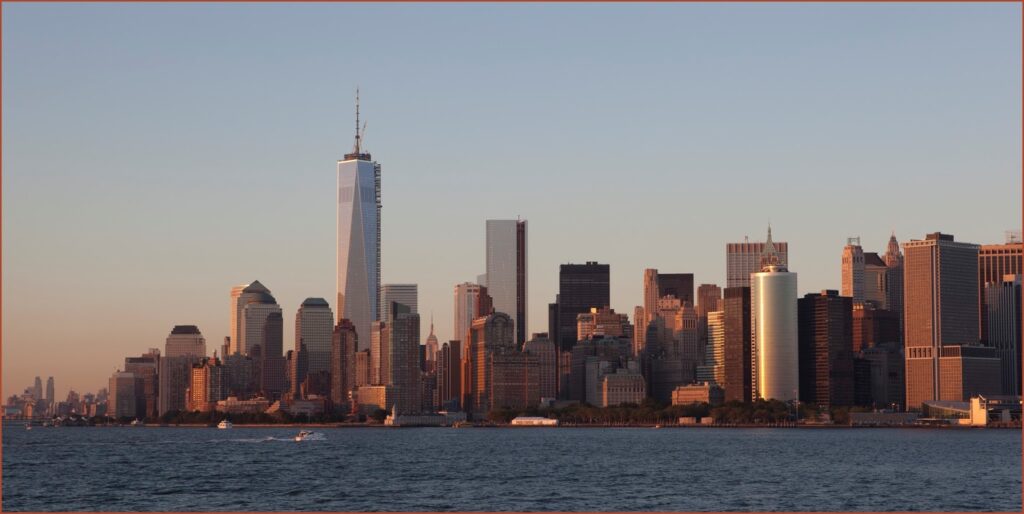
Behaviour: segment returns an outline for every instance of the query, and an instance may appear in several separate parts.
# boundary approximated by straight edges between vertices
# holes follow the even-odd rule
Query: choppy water
[[[830,429],[704,429],[579,428],[537,429],[363,428],[315,429],[323,439],[296,443],[293,428],[237,428],[227,431],[210,428],[37,428],[29,432],[18,426],[3,427],[3,510],[202,511],[206,510],[433,511],[445,510],[592,511],[908,510],[947,511],[984,510],[1021,511],[1021,432],[1012,430]]]

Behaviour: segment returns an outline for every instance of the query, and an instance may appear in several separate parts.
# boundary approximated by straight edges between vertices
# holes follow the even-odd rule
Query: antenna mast
[[[357,87],[356,93],[355,116],[355,144],[354,153],[358,155],[361,153],[361,147],[360,140],[361,136],[360,131],[360,115],[359,108],[360,104],[359,97],[359,88]]]

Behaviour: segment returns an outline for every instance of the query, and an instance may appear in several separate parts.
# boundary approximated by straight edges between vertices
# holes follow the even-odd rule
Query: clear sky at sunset
[[[58,395],[99,390],[127,356],[160,347],[174,324],[198,324],[212,352],[229,332],[229,288],[258,279],[272,291],[285,313],[285,349],[294,347],[294,314],[305,297],[335,298],[335,162],[352,147],[354,90],[360,86],[367,148],[383,170],[382,282],[417,282],[424,338],[433,314],[440,340],[452,339],[452,286],[483,273],[485,219],[521,217],[529,221],[529,330],[547,331],[547,304],[555,299],[559,263],[593,261],[611,264],[612,308],[630,314],[641,299],[643,268],[695,273],[695,283],[725,283],[725,243],[763,239],[770,220],[776,240],[789,241],[790,268],[799,274],[799,294],[840,286],[840,253],[847,237],[860,235],[866,251],[882,252],[892,230],[902,242],[938,230],[973,243],[997,243],[1021,221],[1021,6],[1017,4],[725,4],[489,4],[346,4],[4,4],[2,29],[3,303],[3,396],[20,393],[36,375],[55,377]]]

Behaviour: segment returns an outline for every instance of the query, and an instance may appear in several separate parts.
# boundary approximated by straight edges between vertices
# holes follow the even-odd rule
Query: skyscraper
[[[185,401],[190,379],[192,366],[196,364],[205,356],[206,350],[205,339],[195,325],[175,325],[166,340],[164,354],[159,361],[158,386],[158,414],[162,415],[171,411],[184,411],[186,407]]]
[[[780,263],[781,259],[774,250],[770,232],[765,247],[764,266],[760,272],[751,275],[751,301],[753,338],[754,342],[753,393],[754,398],[773,399],[785,401],[796,400],[799,390],[799,375],[797,315],[797,276]]]
[[[971,355],[977,352],[944,352],[942,347],[975,344],[979,339],[978,258],[978,245],[954,241],[953,235],[932,232],[923,240],[914,240],[904,244],[904,292],[906,364],[906,400],[908,409],[919,409],[923,402],[931,400],[963,401],[963,398],[945,398],[941,396],[942,382],[948,378],[940,373],[940,359],[948,354],[950,358]]]
[[[720,305],[722,298],[722,290],[717,284],[701,284],[697,289],[697,302],[695,305],[698,317],[706,317],[711,312],[721,310]]]
[[[380,304],[378,312],[381,313],[381,317],[385,317],[391,302],[396,302],[407,306],[412,314],[418,314],[418,288],[417,284],[383,284],[381,287]]]
[[[338,202],[337,207],[337,317],[351,320],[360,339],[361,350],[366,349],[371,341],[365,335],[370,333],[371,323],[381,317],[378,311],[381,286],[380,281],[381,251],[381,168],[361,146],[362,133],[359,124],[359,105],[357,92],[356,115],[356,134],[353,152],[345,155],[343,160],[337,163]]]
[[[441,410],[462,410],[462,396],[461,392],[462,382],[461,348],[462,342],[458,340],[453,340],[442,344],[437,362],[438,403]]]
[[[838,295],[837,291],[827,290],[820,293],[807,294],[798,301],[799,361],[800,400],[827,409],[836,406],[853,405],[854,385],[854,365],[852,347],[852,298]]]
[[[262,301],[263,295],[269,295],[270,291],[256,279],[251,283],[233,287],[230,294],[231,302],[230,317],[231,321],[229,341],[229,355],[237,354],[248,355],[249,351],[244,341],[245,335],[243,328],[244,318],[244,309],[249,303]]]
[[[139,404],[140,417],[158,417],[159,387],[158,375],[160,360],[160,350],[154,348],[138,357],[126,357],[124,371],[132,374],[142,382],[142,391],[137,391],[136,400]]]
[[[886,253],[883,258],[886,268],[886,309],[896,313],[899,319],[899,342],[903,342],[905,333],[904,326],[904,299],[903,258],[898,241],[892,233],[888,242]]]
[[[694,296],[693,275],[689,273],[679,273],[667,274],[661,273],[656,269],[644,269],[644,309],[648,316],[648,321],[653,318],[653,313],[657,310],[657,301],[663,297],[671,295],[683,302],[687,301],[694,304]]]
[[[590,312],[591,308],[602,308],[610,305],[610,265],[590,261],[585,264],[564,264],[560,266],[557,313],[558,323],[558,335],[550,335],[561,352],[570,350],[577,340],[577,314]]]
[[[455,285],[454,292],[453,340],[466,341],[468,332],[474,318],[489,315],[493,310],[493,303],[486,287],[481,285],[467,282]],[[466,345],[462,344],[461,351],[465,351]]]
[[[979,249],[978,259],[979,271],[979,295],[980,328],[981,340],[985,342],[989,341],[987,318],[988,311],[985,307],[985,300],[984,289],[986,285],[991,283],[998,284],[1003,282],[1006,275],[1024,275],[1024,244],[1010,238],[1005,244],[989,245],[982,245]]]
[[[528,258],[527,247],[527,222],[523,220],[486,220],[486,285],[493,302],[495,311],[508,314],[515,323],[514,341],[520,348],[525,341],[527,333],[527,284],[528,280],[527,265]]]
[[[422,363],[421,369],[426,372],[432,373],[436,371],[436,364],[437,354],[439,350],[439,344],[438,339],[434,333],[434,327],[433,318],[431,317],[430,331],[424,346],[424,358]]]
[[[55,401],[54,380],[52,376],[47,378],[46,389],[46,395],[45,400],[51,407],[55,406]]]
[[[303,344],[307,353],[307,370],[307,374],[326,373],[330,371],[330,363],[334,322],[334,317],[327,301],[322,298],[307,298],[301,305],[296,314],[295,323],[295,351],[299,352]],[[300,376],[296,379],[300,384],[306,377]]]
[[[492,398],[493,368],[492,355],[497,354],[514,352],[516,345],[514,338],[515,324],[508,315],[500,312],[496,312],[485,317],[478,318],[473,321],[470,331],[468,357],[468,405],[463,407],[468,411],[484,416],[492,407]]]
[[[557,352],[554,343],[544,334],[533,334],[531,340],[526,342],[523,347],[524,352],[536,357],[538,362],[538,393],[540,398],[557,398]]]
[[[39,401],[43,399],[43,390],[42,381],[40,377],[36,376],[34,381],[34,385],[32,393],[33,400]]]
[[[764,265],[765,248],[768,242],[750,242],[745,240],[741,243],[730,243],[726,244],[727,278],[726,287],[750,287],[750,275],[761,270]],[[772,242],[778,263],[783,266],[788,266],[788,242]],[[768,238],[771,239],[771,226],[768,230]]]
[[[1002,383],[1001,394],[1021,396],[1022,316],[1022,297],[1021,274],[1005,275],[1001,281],[987,283],[985,287],[985,297],[986,321],[989,345],[995,348],[1001,363],[1002,371]]]
[[[859,303],[864,301],[864,276],[865,260],[859,237],[847,238],[847,244],[844,248],[842,254],[842,270],[841,291],[842,296],[852,298],[855,303]]]
[[[388,320],[388,352],[389,360],[384,383],[395,387],[396,395],[394,404],[400,413],[414,413],[421,411],[419,354],[420,350],[419,337],[420,331],[418,314],[411,313],[409,307],[396,302],[392,302]]]
[[[349,320],[340,319],[333,329],[331,351],[331,380],[330,397],[335,410],[340,412],[348,405],[351,392],[356,386],[356,350],[357,346],[355,328]]]

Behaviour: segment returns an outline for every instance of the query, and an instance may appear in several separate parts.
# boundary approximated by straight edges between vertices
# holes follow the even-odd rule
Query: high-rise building
[[[326,300],[322,298],[307,298],[301,305],[297,312],[295,322],[295,351],[299,352],[303,346],[306,353],[306,374],[326,373],[330,371],[330,365],[334,327],[334,316]],[[298,376],[294,380],[301,383],[305,380],[305,376]]]
[[[852,322],[853,302],[851,297],[839,296],[838,291],[826,290],[818,294],[807,294],[798,301],[799,364],[800,400],[827,409],[836,406],[852,406],[854,398],[854,364],[852,348]]]
[[[195,325],[175,325],[166,340],[164,354],[159,360],[158,385],[158,416],[173,411],[184,411],[186,407],[185,400],[191,374],[191,367],[202,359],[206,353],[206,344],[205,339]]]
[[[1001,394],[1021,396],[1022,316],[1021,274],[1005,275],[1001,281],[987,283],[985,287],[985,303],[988,344],[995,349],[1000,359],[1002,371],[1002,381]]]
[[[188,411],[209,412],[215,410],[216,402],[227,398],[224,383],[224,368],[216,357],[211,358],[205,358],[199,363],[192,367],[190,381],[188,397],[186,404]]]
[[[347,319],[351,321],[360,337],[361,350],[368,348],[370,340],[363,335],[371,333],[371,323],[382,318],[378,311],[381,288],[381,168],[361,146],[362,140],[359,124],[359,104],[357,91],[356,116],[356,133],[354,150],[337,163],[337,182],[338,192],[337,215],[337,251],[336,314],[339,319]]]
[[[661,273],[656,269],[644,269],[644,309],[649,317],[648,321],[653,318],[653,314],[657,307],[658,300],[666,296],[672,296],[683,302],[687,301],[694,304],[694,294],[693,275],[689,273],[679,273],[667,274]]]
[[[724,291],[723,305],[724,367],[724,380],[720,385],[725,389],[726,401],[752,401],[752,393],[751,291],[750,287],[727,287]]]
[[[270,312],[263,318],[262,331],[259,344],[252,347],[259,346],[261,350],[259,355],[260,369],[260,380],[259,385],[261,391],[267,399],[274,400],[278,399],[285,390],[287,385],[285,375],[287,361],[283,354],[283,317],[279,307],[274,311]],[[249,324],[249,309],[253,304],[246,308],[247,319],[246,323]],[[251,341],[256,338],[247,335],[247,339]]]
[[[764,265],[765,249],[769,242],[750,242],[746,240],[742,243],[730,243],[726,244],[727,276],[727,282],[726,287],[750,287],[750,275],[761,270]],[[778,262],[781,266],[788,266],[788,242],[772,242]],[[770,241],[772,235],[770,226],[768,232]]]
[[[626,314],[619,314],[609,307],[591,308],[590,312],[577,314],[577,342],[596,336],[626,337],[632,339],[633,335],[633,327]]]
[[[904,244],[904,294],[906,363],[906,400],[908,409],[919,409],[923,402],[933,400],[964,401],[958,397],[942,397],[943,381],[951,378],[940,371],[942,357],[953,353],[944,351],[943,347],[975,344],[979,341],[978,245],[954,241],[953,235],[932,232],[923,240],[914,240]]]
[[[123,372],[119,371],[112,374],[109,380],[107,407],[107,416],[118,419],[127,418],[145,418],[145,401],[143,397],[143,379],[130,372]]]
[[[378,312],[383,317],[385,316],[391,303],[396,302],[407,306],[412,314],[418,314],[418,288],[417,284],[383,284],[381,288],[380,303]]]
[[[1011,236],[1005,244],[983,245],[979,248],[978,258],[979,290],[980,336],[982,342],[989,342],[987,316],[988,312],[985,306],[985,286],[990,283],[1000,284],[1006,275],[1024,275],[1024,243],[1018,242]]]
[[[874,252],[864,252],[863,286],[863,294],[865,302],[869,302],[877,308],[884,309],[888,309],[888,268],[880,256]]]
[[[708,313],[721,310],[722,290],[717,284],[701,284],[697,289],[697,302],[695,306],[698,318],[706,317]]]
[[[538,393],[540,398],[557,398],[557,361],[558,357],[556,348],[554,344],[546,334],[533,334],[532,338],[524,344],[523,351],[537,358],[538,372]]]
[[[418,413],[421,409],[420,376],[419,354],[420,350],[419,337],[420,331],[418,314],[413,314],[408,306],[393,301],[390,310],[388,324],[388,356],[390,357],[384,383],[395,387],[396,394],[394,404],[400,413]]]
[[[590,261],[585,264],[564,264],[560,266],[557,314],[558,322],[558,335],[550,335],[560,350],[569,351],[577,340],[577,314],[590,312],[590,308],[602,308],[610,305],[610,265]]]
[[[892,233],[888,242],[886,253],[883,258],[886,268],[886,301],[885,308],[897,314],[899,318],[899,342],[903,342],[905,332],[904,323],[904,299],[903,258],[898,241]]]
[[[229,347],[229,354],[238,354],[249,355],[249,347],[245,340],[246,333],[244,328],[245,318],[245,307],[251,303],[265,303],[270,291],[257,280],[251,283],[233,287],[231,291],[231,320],[230,335],[228,339]]]
[[[353,324],[348,319],[340,319],[332,330],[331,359],[331,366],[330,371],[331,381],[330,396],[333,407],[338,412],[344,412],[349,404],[351,392],[356,388],[356,361],[357,335]]]
[[[180,357],[184,356],[201,357],[206,356],[206,342],[199,330],[195,325],[175,325],[166,340],[165,345],[164,357]]]
[[[465,341],[472,322],[475,318],[488,315],[493,311],[493,303],[486,287],[481,285],[466,282],[454,286],[454,305],[453,340]],[[460,345],[464,352],[466,346]]]
[[[799,373],[797,316],[797,274],[788,271],[774,250],[770,232],[765,247],[765,265],[760,272],[751,275],[752,338],[754,342],[753,393],[754,398],[772,399],[790,401],[799,398]]]
[[[434,333],[434,329],[433,316],[431,318],[430,332],[426,340],[424,347],[424,358],[421,363],[421,368],[424,372],[433,373],[436,371],[436,361],[439,348],[438,339]]]
[[[32,399],[38,401],[43,400],[43,389],[41,377],[37,376],[35,377],[34,386],[32,392]]]
[[[389,337],[389,324],[385,321],[373,321],[371,325],[370,333],[371,343],[369,348],[370,370],[369,380],[371,385],[384,385],[390,373],[390,359],[388,339]]]
[[[515,324],[506,313],[496,312],[485,317],[478,318],[473,321],[470,331],[468,357],[468,405],[463,406],[468,411],[482,416],[492,409],[492,399],[493,367],[492,356],[497,353],[507,353],[515,351],[516,345],[514,339]]]
[[[859,237],[847,238],[847,244],[844,248],[842,254],[842,269],[841,292],[842,296],[852,298],[855,303],[859,303],[864,301],[864,297],[865,279],[864,275],[865,269],[865,257],[861,246]]]
[[[635,306],[634,311],[634,324],[633,351],[634,355],[639,355],[645,350],[646,344],[646,336],[648,321],[645,308],[641,306]]]
[[[725,314],[723,310],[708,312],[706,316],[707,322],[706,328],[707,336],[704,357],[704,364],[697,367],[697,382],[706,382],[722,386],[725,381]]]
[[[462,382],[462,369],[460,356],[462,352],[461,348],[462,342],[458,340],[453,340],[443,344],[439,353],[437,365],[438,402],[440,410],[449,410],[456,411],[462,409],[462,396],[461,392]]]
[[[158,375],[160,359],[160,349],[149,349],[148,352],[138,357],[125,357],[125,372],[133,373],[138,378],[142,380],[143,387],[141,393],[137,398],[140,403],[141,416],[154,418],[159,416],[158,406],[159,396],[159,389]]]
[[[528,281],[527,224],[526,220],[486,220],[486,286],[493,301],[494,311],[506,313],[512,318],[515,324],[514,340],[520,348],[525,341],[527,333],[527,285]]]
[[[899,315],[892,311],[876,307],[870,301],[860,304],[854,304],[852,318],[853,327],[852,332],[852,351],[856,353],[884,343],[891,343],[898,347],[901,339],[899,331]]]

